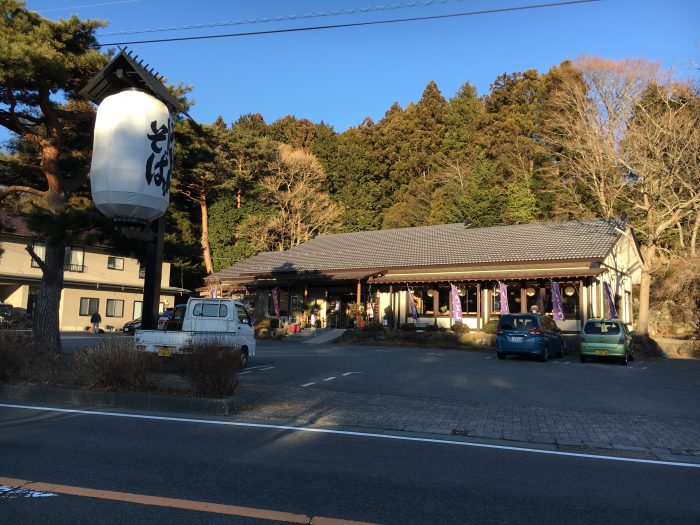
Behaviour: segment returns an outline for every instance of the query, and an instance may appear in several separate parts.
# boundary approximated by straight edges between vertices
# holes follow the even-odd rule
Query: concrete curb
[[[209,415],[219,415],[226,416],[236,414],[245,403],[243,399],[237,397],[215,398],[200,398],[149,393],[111,391],[97,391],[29,385],[22,385],[0,384],[0,399],[22,402],[36,402],[67,405],[102,407],[173,412],[191,412]]]

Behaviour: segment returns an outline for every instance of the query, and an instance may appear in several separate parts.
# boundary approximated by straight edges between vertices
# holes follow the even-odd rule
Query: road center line
[[[372,525],[367,523],[319,517],[311,517],[304,515],[270,510],[172,498],[151,496],[141,494],[111,491],[57,484],[47,483],[0,477],[0,485],[5,485],[13,487],[20,487],[24,490],[46,491],[54,493],[139,504],[144,505],[164,507],[245,517],[289,523],[298,523],[303,524],[318,523],[358,525]]]
[[[311,386],[315,384],[315,382],[312,382],[308,383],[301,385],[303,387],[307,387]]]
[[[654,460],[608,456],[580,453],[501,445],[442,439],[359,432],[310,427],[302,427],[261,423],[250,423],[167,416],[156,416],[152,415],[97,411],[78,409],[69,409],[0,403],[0,408],[24,409],[47,412],[79,414],[94,416],[187,423],[249,428],[255,428],[347,436],[399,441],[403,441],[469,447],[512,451],[547,455],[572,457],[597,460],[681,467],[686,468],[700,468],[700,463],[689,463],[659,460]]]
[[[330,381],[336,379],[336,376],[333,376],[329,377],[323,380],[326,381]]]

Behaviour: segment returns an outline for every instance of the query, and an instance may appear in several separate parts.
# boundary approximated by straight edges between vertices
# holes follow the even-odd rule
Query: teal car
[[[619,360],[621,364],[625,365],[634,359],[632,340],[632,333],[622,321],[614,319],[591,319],[586,322],[580,335],[580,356],[581,362],[585,362],[592,358],[613,358]]]

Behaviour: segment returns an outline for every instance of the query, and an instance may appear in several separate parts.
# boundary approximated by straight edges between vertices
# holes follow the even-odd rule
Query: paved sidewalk
[[[242,399],[243,405],[236,419],[272,422],[284,424],[350,428],[378,431],[401,431],[448,435],[459,435],[472,437],[554,445],[566,450],[613,449],[634,453],[648,453],[660,458],[672,455],[692,456],[700,459],[700,419],[610,414],[594,412],[509,405],[488,404],[465,401],[440,401],[388,395],[343,393],[305,388],[268,387],[260,385],[243,385],[237,393]]]

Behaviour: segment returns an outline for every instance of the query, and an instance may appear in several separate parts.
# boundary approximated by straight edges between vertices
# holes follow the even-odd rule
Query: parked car
[[[177,304],[169,317],[164,323],[163,329],[170,331],[177,331],[182,330],[182,328],[185,316],[187,304]]]
[[[592,358],[617,358],[624,366],[634,359],[632,340],[633,334],[622,321],[614,319],[591,319],[586,322],[580,336],[580,356],[581,362],[585,362]]]
[[[159,314],[159,317],[157,323],[157,329],[160,330],[164,330],[165,328],[165,324],[171,316],[174,310],[173,308],[166,308],[164,311]]]
[[[136,330],[141,328],[141,318],[137,318],[124,324],[122,331],[130,335],[134,335]]]
[[[565,352],[564,342],[559,328],[551,317],[534,314],[503,314],[500,319],[496,331],[497,358],[503,359],[508,355],[522,355],[538,357],[541,361],[545,361],[554,354],[562,358]]]

